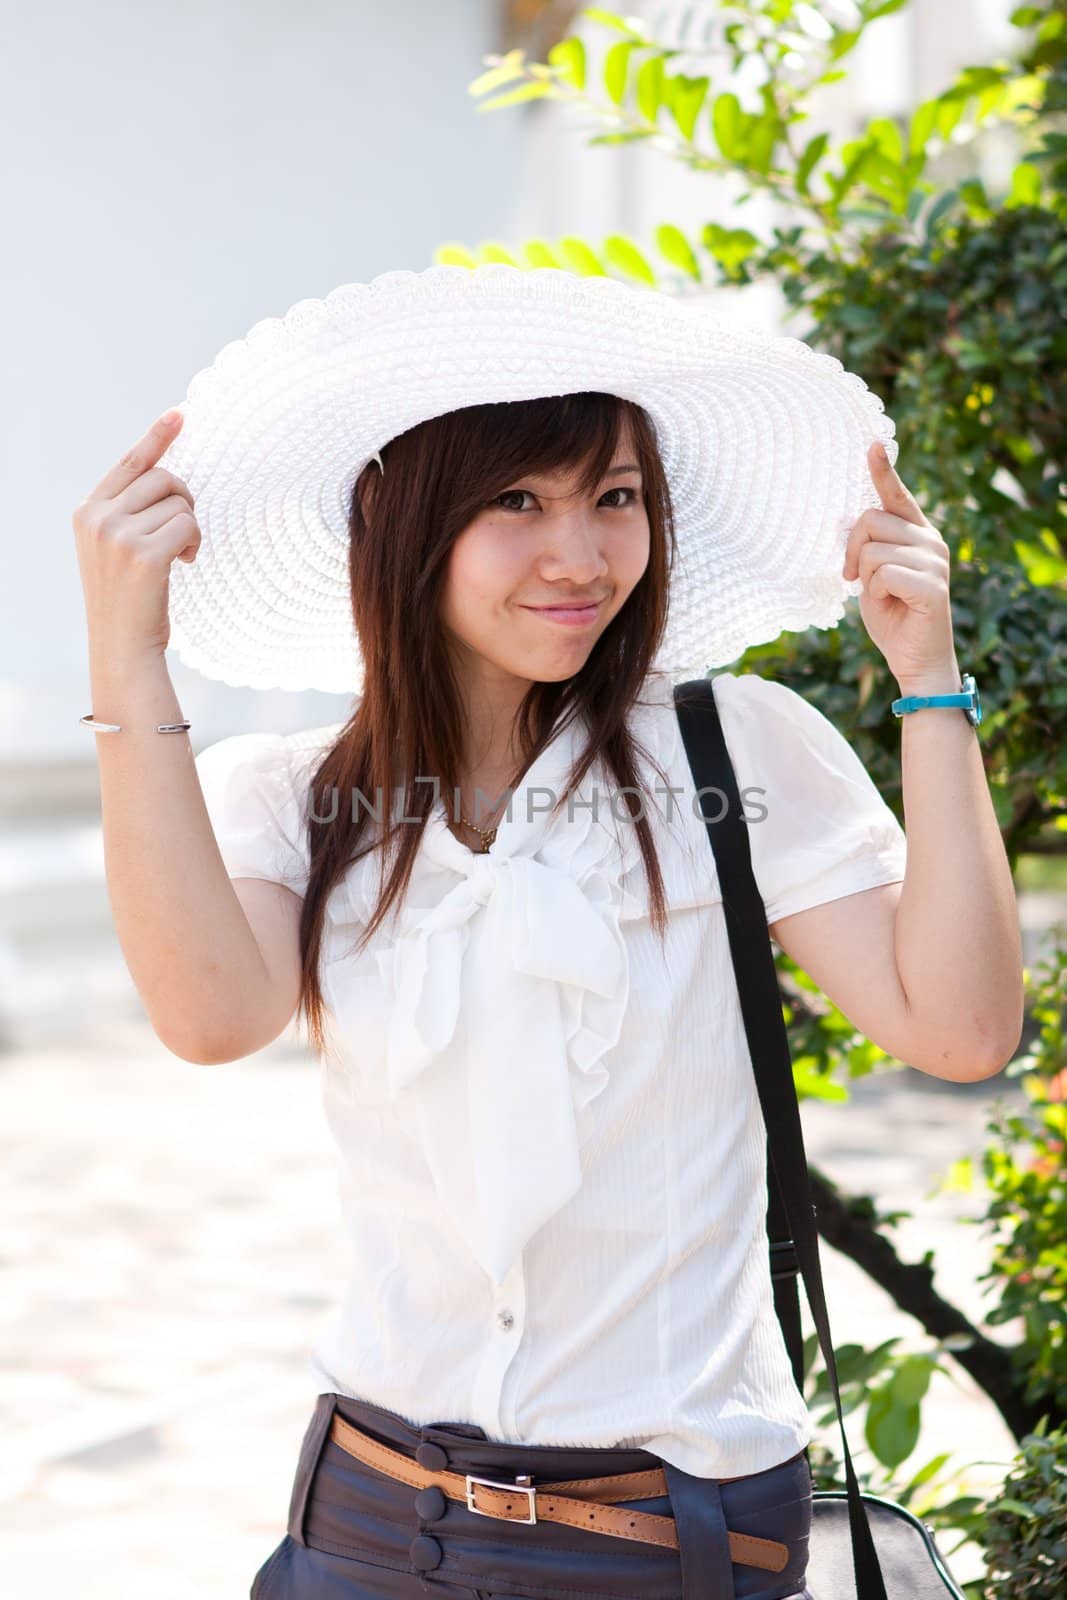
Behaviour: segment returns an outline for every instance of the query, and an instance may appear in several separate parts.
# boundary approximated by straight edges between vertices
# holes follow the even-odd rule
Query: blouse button
[[[425,1521],[437,1521],[443,1517],[446,1507],[446,1498],[442,1490],[435,1484],[422,1489],[416,1494],[414,1504],[418,1516]]]
[[[441,1562],[443,1553],[440,1543],[430,1535],[420,1535],[411,1542],[409,1552],[413,1565],[417,1570],[428,1571],[437,1567]]]
[[[514,1320],[513,1313],[507,1308],[500,1310],[497,1314],[497,1319],[500,1326],[506,1330],[512,1327]]]

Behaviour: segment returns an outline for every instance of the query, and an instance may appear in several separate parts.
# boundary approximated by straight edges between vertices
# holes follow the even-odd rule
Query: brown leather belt
[[[425,1468],[402,1453],[383,1444],[334,1413],[328,1436],[345,1451],[382,1473],[415,1487],[438,1486],[449,1499],[464,1503],[470,1511],[498,1519],[528,1524],[549,1521],[670,1548],[679,1548],[674,1518],[629,1509],[612,1509],[612,1503],[668,1494],[665,1474],[659,1469],[533,1486],[529,1474],[510,1484],[467,1474]],[[728,1535],[731,1561],[775,1572],[782,1571],[790,1557],[786,1543],[731,1531]]]

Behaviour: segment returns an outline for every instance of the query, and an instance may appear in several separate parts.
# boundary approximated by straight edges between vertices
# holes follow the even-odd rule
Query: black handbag
[[[744,1024],[767,1135],[768,1206],[767,1223],[775,1304],[798,1389],[803,1386],[803,1345],[796,1277],[801,1272],[834,1398],[843,1443],[846,1490],[814,1491],[807,1583],[814,1600],[964,1600],[928,1530],[909,1510],[859,1489],[848,1446],[821,1274],[816,1227],[799,1111],[773,953],[763,902],[752,869],[747,827],[710,679],[695,679],[674,687],[676,712],[715,859]]]

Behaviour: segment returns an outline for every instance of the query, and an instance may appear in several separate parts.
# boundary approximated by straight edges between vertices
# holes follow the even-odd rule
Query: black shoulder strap
[[[815,1222],[799,1111],[773,953],[762,899],[753,873],[747,827],[710,679],[697,679],[675,686],[674,698],[681,731],[715,859],[744,1024],[768,1141],[769,1198],[768,1223],[773,1253],[776,1247],[786,1261],[789,1229],[833,1392],[842,1439],[858,1600],[887,1600],[883,1579],[848,1446],[821,1272]],[[792,1359],[799,1328],[790,1333],[789,1311],[782,1329],[793,1342]]]

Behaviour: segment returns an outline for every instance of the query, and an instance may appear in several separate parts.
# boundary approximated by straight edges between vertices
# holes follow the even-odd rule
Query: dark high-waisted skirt
[[[456,1423],[415,1426],[390,1410],[332,1393],[319,1395],[298,1459],[285,1536],[254,1576],[249,1600],[503,1600],[521,1596],[551,1600],[769,1600],[815,1600],[805,1585],[811,1510],[811,1477],[805,1453],[751,1476],[726,1480],[692,1476],[644,1449],[517,1445],[489,1442],[480,1426]],[[433,1468],[513,1481],[518,1474],[530,1473],[535,1483],[662,1469],[670,1493],[617,1504],[675,1519],[679,1542],[676,1549],[547,1521],[530,1524],[483,1515],[431,1488],[420,1490],[366,1465],[327,1436],[335,1409],[344,1420],[413,1459],[420,1445],[434,1444]],[[731,1561],[727,1530],[782,1541],[789,1549],[789,1562],[779,1574]]]

